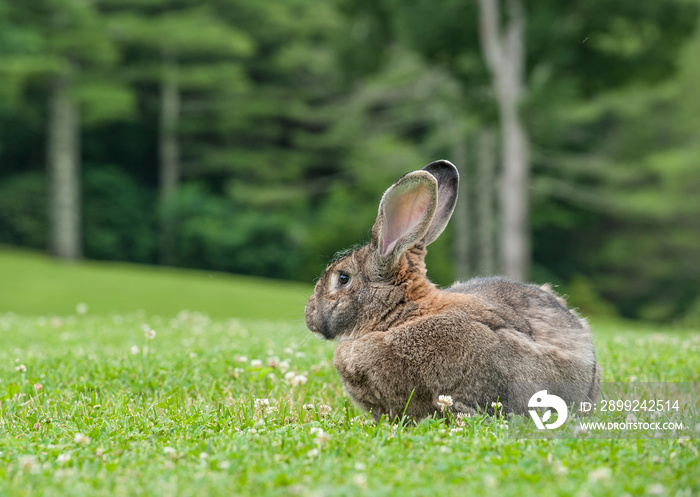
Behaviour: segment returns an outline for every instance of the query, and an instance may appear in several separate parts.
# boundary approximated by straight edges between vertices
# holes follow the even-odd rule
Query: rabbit
[[[332,262],[319,280],[305,307],[305,318],[309,330],[324,339],[337,341],[333,363],[347,392],[354,402],[378,420],[384,415],[393,421],[405,415],[416,420],[445,413],[445,408],[455,414],[493,413],[497,407],[516,414],[526,414],[529,395],[509,400],[509,385],[532,384],[533,393],[549,385],[569,405],[596,398],[601,371],[596,361],[590,327],[547,285],[525,284],[499,277],[477,278],[440,290],[426,277],[426,248],[445,229],[457,201],[459,175],[454,165],[443,159],[400,177],[382,196],[370,243]],[[452,397],[451,405],[443,399],[442,395]]]

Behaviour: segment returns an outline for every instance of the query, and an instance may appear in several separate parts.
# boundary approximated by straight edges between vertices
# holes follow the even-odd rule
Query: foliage
[[[262,274],[288,279],[300,279],[302,275],[298,258],[300,251],[300,236],[294,236],[294,224],[299,224],[292,216],[285,219],[284,212],[247,208],[245,204],[212,195],[199,185],[193,184],[182,188],[167,209],[166,216],[172,216],[179,227],[175,250],[178,263],[183,266],[209,268],[245,274]]]
[[[82,203],[88,206],[83,215],[85,254],[89,258],[149,262],[154,260],[152,207],[147,190],[134,182],[132,178],[118,168],[106,166],[87,166],[84,176]],[[35,248],[45,248],[47,241],[47,224],[46,177],[36,171],[13,176],[0,185],[0,243],[20,245]]]
[[[46,247],[48,227],[47,223],[46,180],[43,174],[31,172],[14,176],[0,184],[0,243],[13,244],[36,248],[42,248]]]
[[[681,68],[675,78],[661,87],[641,85],[627,91],[607,94],[586,103],[560,109],[555,120],[567,124],[559,129],[569,137],[560,137],[571,146],[570,151],[558,154],[542,149],[538,152],[540,168],[548,171],[536,180],[537,196],[542,204],[535,217],[535,237],[552,270],[568,279],[577,271],[581,271],[606,299],[615,303],[622,314],[657,320],[666,320],[683,315],[697,298],[697,279],[700,275],[697,254],[700,249],[699,227],[700,205],[696,200],[700,194],[700,173],[697,167],[697,114],[700,105],[695,92],[688,91],[697,77],[697,67],[689,61],[696,58],[700,35],[700,31],[680,55]],[[554,253],[561,246],[568,247],[568,259],[558,259]],[[574,150],[584,144],[597,152],[590,154]],[[579,261],[578,268],[572,265],[573,260]]]
[[[83,215],[84,249],[87,257],[95,259],[120,260],[144,262],[154,261],[154,242],[151,234],[154,230],[153,203],[148,191],[120,169],[113,166],[89,166],[85,168],[83,187],[83,205],[88,206]]]

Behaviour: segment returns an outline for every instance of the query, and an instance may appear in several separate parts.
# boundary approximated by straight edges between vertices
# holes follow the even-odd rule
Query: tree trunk
[[[60,74],[55,76],[51,82],[49,92],[49,102],[47,158],[49,185],[49,194],[50,252],[56,257],[67,260],[75,260],[82,257],[81,238],[80,171],[80,122],[78,104],[71,99],[69,92],[74,69],[71,63],[66,63],[66,69]]]
[[[496,144],[493,130],[483,129],[477,134],[477,165],[475,182],[477,187],[476,189],[479,233],[478,240],[478,261],[477,268],[482,275],[491,275],[496,272],[495,253],[495,208],[496,200],[495,196],[496,190]]]
[[[175,262],[174,244],[175,240],[175,220],[170,210],[172,199],[177,190],[180,177],[180,155],[177,129],[180,112],[180,93],[177,78],[177,67],[174,57],[166,55],[164,59],[160,90],[161,96],[159,127],[159,186],[160,220],[159,246],[160,260],[162,264],[171,265]]]
[[[528,277],[530,261],[529,212],[529,139],[520,119],[518,106],[525,92],[524,76],[525,56],[525,42],[524,38],[525,16],[522,0],[506,0],[507,24],[501,30],[499,0],[480,0],[480,34],[482,50],[492,76],[498,103],[501,132],[503,166],[500,193],[500,204],[502,217],[500,242],[501,268],[506,275],[517,280],[524,280]]]
[[[454,264],[455,272],[457,280],[465,280],[471,277],[470,252],[470,203],[467,160],[467,147],[465,142],[466,138],[460,126],[455,123],[453,145],[452,158],[460,176],[458,196],[459,200],[455,209],[453,217],[454,251]]]

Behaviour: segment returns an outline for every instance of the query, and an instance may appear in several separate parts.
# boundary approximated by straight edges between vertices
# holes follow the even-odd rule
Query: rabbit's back
[[[468,390],[476,377],[484,380],[466,397],[483,399],[498,393],[503,399],[507,384],[514,382],[528,383],[542,382],[543,389],[558,383],[566,384],[566,388],[557,393],[569,403],[596,398],[600,372],[595,356],[590,329],[587,322],[566,306],[564,299],[555,294],[548,285],[541,286],[516,282],[500,277],[483,277],[456,284],[445,291],[449,293],[463,294],[478,298],[483,306],[482,316],[487,316],[491,313],[498,315],[502,323],[495,327],[491,324],[500,321],[492,318],[483,319],[478,312],[469,317],[486,325],[504,340],[496,364],[482,364],[473,371],[478,371],[460,389]],[[519,413],[526,413],[527,405],[512,405],[508,408]],[[498,381],[497,377],[483,372],[496,372],[504,370],[509,372]]]
[[[472,279],[462,283],[457,283],[445,291],[452,293],[461,293],[477,296],[500,315],[507,320],[509,325],[520,332],[533,337],[539,334],[543,325],[558,329],[582,330],[587,328],[586,323],[571,310],[567,308],[565,301],[560,297],[553,293],[549,286],[541,286],[530,284],[525,284],[499,277],[484,277]]]

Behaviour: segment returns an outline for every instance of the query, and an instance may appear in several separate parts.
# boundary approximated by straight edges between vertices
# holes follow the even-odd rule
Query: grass
[[[194,311],[167,313],[160,296],[152,301],[145,295],[141,308],[156,309],[158,313],[101,311],[96,299],[85,314],[75,312],[76,303],[65,300],[66,312],[60,313],[38,300],[38,312],[0,313],[0,495],[26,496],[253,495],[497,495],[501,496],[700,495],[700,442],[696,440],[520,440],[509,438],[507,422],[477,416],[447,427],[441,420],[426,420],[411,428],[373,422],[347,400],[331,362],[334,344],[315,340],[298,320],[271,320],[266,310],[248,318],[218,318]],[[700,335],[695,331],[609,321],[594,323],[597,350],[605,381],[700,381],[698,362]],[[66,281],[89,269],[106,276],[112,268],[92,265],[58,269],[49,267],[48,271],[61,271]],[[247,294],[247,280],[232,278],[227,291]],[[184,273],[181,283],[169,272],[172,286],[186,287],[200,275]],[[161,274],[145,268],[144,281]],[[284,299],[295,300],[297,290],[292,288]],[[155,329],[152,341],[143,331]],[[48,262],[27,256],[43,267]],[[30,297],[14,294],[14,302]]]
[[[110,262],[93,262],[67,263],[58,261],[42,254],[12,249],[0,245],[0,277],[5,284],[0,285],[0,312],[12,312],[29,315],[68,314],[75,311],[76,303],[86,303],[91,313],[126,313],[143,310],[151,314],[172,316],[184,309],[204,310],[212,317],[226,317],[303,320],[303,305],[312,291],[312,285],[212,272],[148,266]]]

